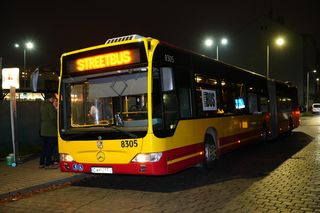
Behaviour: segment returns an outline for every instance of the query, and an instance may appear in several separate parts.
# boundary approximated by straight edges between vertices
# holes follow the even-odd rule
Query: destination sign
[[[140,61],[140,54],[139,49],[126,49],[128,50],[124,50],[106,53],[80,58],[70,61],[69,62],[69,67],[68,65],[69,72],[80,72],[100,69],[125,65],[137,63],[141,62]]]

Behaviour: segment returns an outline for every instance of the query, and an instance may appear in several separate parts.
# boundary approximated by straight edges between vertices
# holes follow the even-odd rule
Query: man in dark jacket
[[[52,165],[53,150],[54,150],[57,145],[57,99],[54,93],[50,93],[45,95],[45,101],[41,104],[40,113],[41,124],[40,129],[40,134],[43,140],[43,146],[42,151],[40,157],[40,163],[39,168],[56,168],[56,167]]]

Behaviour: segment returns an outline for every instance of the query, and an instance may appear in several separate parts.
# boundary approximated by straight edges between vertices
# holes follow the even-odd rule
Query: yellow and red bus
[[[214,161],[223,154],[250,142],[272,139],[285,132],[289,132],[300,124],[296,88],[282,82],[267,79],[263,76],[192,52],[181,49],[153,38],[136,35],[130,35],[107,40],[105,44],[65,53],[61,57],[61,67],[59,88],[58,135],[61,171],[68,172],[101,173],[106,174],[164,175],[178,172],[195,165],[201,164],[211,168]]]

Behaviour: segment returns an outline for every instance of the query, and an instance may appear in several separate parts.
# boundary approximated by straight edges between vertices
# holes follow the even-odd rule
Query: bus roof
[[[118,37],[110,38],[106,40],[105,44],[98,45],[72,51],[62,54],[62,57],[65,56],[81,52],[92,50],[98,48],[106,47],[108,45],[112,46],[115,45],[128,43],[135,42],[140,42],[145,39],[155,39],[155,38],[143,36],[138,34],[130,34],[132,35],[127,35]],[[160,44],[176,49],[189,54],[194,54],[207,59],[211,60],[215,63],[232,68],[235,68],[259,77],[266,78],[266,76],[244,68],[214,59],[207,56],[203,54],[197,52],[182,48],[162,40],[156,39],[157,40],[158,40]],[[289,86],[292,86],[288,83],[287,83],[277,80],[269,78],[270,81],[276,81],[276,82],[285,84]]]
[[[203,54],[190,50],[179,47],[165,41],[160,40],[159,43],[167,46],[170,47],[177,49],[186,53],[189,53],[197,55],[201,57],[206,58],[215,62],[216,63],[233,68],[239,69],[243,71],[247,72],[251,74],[265,78],[267,77],[265,76],[260,74],[253,71],[242,68],[235,65],[234,65],[224,62],[211,58]]]

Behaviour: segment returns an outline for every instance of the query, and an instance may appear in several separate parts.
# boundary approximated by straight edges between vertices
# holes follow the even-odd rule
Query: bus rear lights
[[[269,121],[271,117],[270,113],[266,113],[265,116],[265,120],[268,121]]]
[[[73,161],[73,157],[69,154],[61,153],[60,156],[60,161],[71,162]]]
[[[162,155],[162,152],[159,152],[155,153],[149,153],[141,154],[143,153],[136,155],[136,157],[131,161],[134,162],[140,163],[153,162],[158,162],[160,159]]]
[[[296,110],[291,113],[296,116],[300,116],[300,111],[298,110]]]

